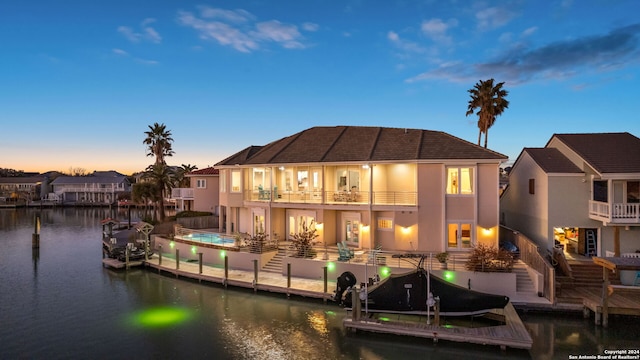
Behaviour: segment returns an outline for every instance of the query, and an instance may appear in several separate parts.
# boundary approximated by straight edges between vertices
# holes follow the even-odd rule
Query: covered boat
[[[362,302],[362,308],[370,312],[396,312],[418,314],[426,314],[429,308],[435,304],[435,298],[439,298],[439,312],[443,315],[457,316],[482,314],[497,308],[504,308],[510,300],[507,296],[484,293],[468,289],[446,281],[428,272],[423,266],[425,257],[421,255],[416,270],[407,273],[392,275],[372,285],[360,289],[359,298]],[[350,309],[352,305],[352,292],[357,281],[354,275],[349,272],[345,272],[338,278],[336,291],[334,299]]]

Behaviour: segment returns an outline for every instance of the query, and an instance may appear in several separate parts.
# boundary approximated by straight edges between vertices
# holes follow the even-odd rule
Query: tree
[[[132,200],[136,203],[140,203],[144,204],[144,213],[143,218],[146,218],[149,206],[149,201],[154,197],[153,193],[155,190],[154,184],[150,182],[138,182],[133,184],[132,189]]]
[[[505,99],[509,92],[503,89],[504,82],[500,82],[494,86],[494,78],[484,81],[480,80],[472,89],[468,90],[470,94],[471,98],[468,103],[468,109],[465,116],[472,115],[477,108],[479,110],[475,113],[479,116],[478,125],[479,130],[478,143],[479,146],[481,142],[481,137],[484,132],[485,136],[484,143],[484,148],[487,148],[488,131],[491,126],[495,123],[496,117],[502,114],[504,110],[508,108],[509,101]]]
[[[165,216],[164,201],[165,190],[170,187],[173,181],[173,172],[166,166],[165,157],[173,156],[171,131],[167,130],[165,124],[154,123],[153,126],[149,125],[149,131],[145,131],[146,137],[143,142],[148,148],[147,156],[155,156],[155,163],[147,168],[144,177],[153,183],[155,188],[154,200],[158,211],[160,222],[164,221]]]
[[[172,144],[173,140],[171,136],[171,131],[166,130],[166,125],[162,124],[154,123],[153,126],[149,125],[149,130],[144,133],[148,136],[144,139],[143,143],[148,146],[148,151],[147,156],[155,156],[155,163],[158,164],[165,163],[164,157],[173,156]]]
[[[170,191],[174,183],[174,173],[172,169],[164,163],[156,164],[158,163],[148,166],[143,176],[144,179],[149,181],[153,186],[152,199],[156,204],[158,219],[162,223],[165,219],[165,215],[164,200],[166,192]]]
[[[190,179],[187,177],[185,175],[193,171],[198,169],[197,166],[189,164],[185,165],[186,164],[182,164],[181,167],[178,168],[175,173],[175,180],[176,186],[181,187],[189,187],[190,185]]]

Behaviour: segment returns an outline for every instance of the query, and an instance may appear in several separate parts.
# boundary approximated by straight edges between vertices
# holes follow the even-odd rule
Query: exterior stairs
[[[262,267],[261,271],[267,272],[274,273],[282,274],[283,259],[286,255],[286,246],[279,246],[277,254],[268,262]]]
[[[532,293],[537,295],[536,289],[534,284],[527,270],[527,265],[520,260],[516,260],[513,267],[513,271],[516,275],[516,293]]]
[[[556,274],[557,294],[558,302],[574,304],[583,304],[583,298],[578,290],[586,288],[599,290],[602,289],[603,277],[603,271],[601,266],[597,265],[590,261],[575,261],[568,261],[571,268],[572,276],[564,274],[560,275]],[[620,284],[619,274],[609,273],[609,279],[611,284],[616,285]]]

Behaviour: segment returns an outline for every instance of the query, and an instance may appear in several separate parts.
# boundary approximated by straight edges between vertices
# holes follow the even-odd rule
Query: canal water
[[[116,271],[101,267],[101,219],[115,215],[124,220],[126,213],[115,214],[105,208],[86,208],[24,209],[0,209],[0,359],[134,358],[155,359],[372,359],[568,359],[570,355],[597,355],[613,349],[636,349],[640,347],[638,319],[612,318],[610,329],[593,326],[593,319],[583,319],[579,314],[567,315],[522,314],[523,318],[535,341],[532,351],[508,349],[504,354],[496,347],[443,342],[435,344],[430,340],[346,332],[341,323],[344,313],[339,307],[320,301],[266,294],[201,284],[158,274],[147,270]],[[31,249],[35,214],[40,214],[40,250]]]

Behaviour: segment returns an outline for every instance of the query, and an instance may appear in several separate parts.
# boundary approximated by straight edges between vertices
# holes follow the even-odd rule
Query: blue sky
[[[152,162],[142,142],[149,124],[163,123],[173,132],[175,156],[166,160],[172,165],[189,164],[204,168],[248,146],[263,145],[313,126],[360,125],[440,130],[475,143],[478,133],[476,116],[465,117],[470,88],[480,79],[504,80],[510,106],[489,131],[488,147],[515,159],[523,147],[543,147],[554,133],[627,131],[640,137],[637,112],[640,51],[640,2],[634,0],[482,1],[443,0],[407,1],[189,1],[51,1],[36,0],[0,2],[0,167],[29,171],[84,169],[89,171],[114,169],[126,173],[142,170]]]

